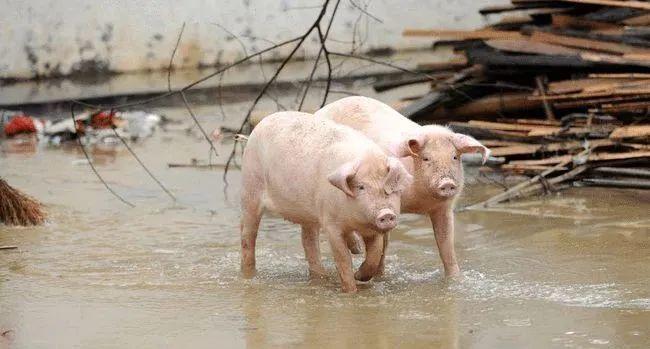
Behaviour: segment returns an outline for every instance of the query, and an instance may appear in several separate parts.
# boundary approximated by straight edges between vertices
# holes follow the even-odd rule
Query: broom
[[[45,218],[45,214],[40,203],[31,197],[8,185],[7,182],[0,178],[0,222],[9,225],[22,225],[22,226],[43,224]]]

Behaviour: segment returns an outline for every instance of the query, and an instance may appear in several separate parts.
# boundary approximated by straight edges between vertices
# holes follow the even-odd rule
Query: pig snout
[[[435,188],[436,194],[442,197],[450,197],[454,196],[457,192],[458,188],[456,183],[455,182],[455,181],[450,178],[442,178],[444,179],[440,180]]]
[[[375,225],[380,232],[385,232],[390,230],[394,228],[397,224],[397,216],[392,210],[388,209],[381,209],[375,221]]]

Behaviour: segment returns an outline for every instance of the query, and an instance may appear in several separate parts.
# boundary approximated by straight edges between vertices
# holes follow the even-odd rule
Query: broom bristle
[[[9,225],[22,225],[22,226],[43,224],[45,218],[45,214],[40,203],[31,197],[10,186],[0,177],[0,222]]]

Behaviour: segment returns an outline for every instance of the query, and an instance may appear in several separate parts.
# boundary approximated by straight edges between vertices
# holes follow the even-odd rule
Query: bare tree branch
[[[363,13],[369,17],[380,23],[384,24],[383,20],[382,20],[368,12],[366,9],[366,8],[363,8],[356,4],[353,0],[349,0],[349,1],[352,5],[358,9]],[[367,5],[365,6],[367,7]]]
[[[133,150],[129,145],[124,138],[119,135],[114,125],[111,125],[111,129],[112,129],[115,136],[119,139],[129,152],[136,160],[139,164],[145,171],[148,175],[175,203],[177,201],[176,197],[172,194],[170,190],[164,186],[160,180],[154,175]],[[109,115],[112,115],[114,112],[114,110],[110,110]]]
[[[174,48],[169,62],[167,78],[168,86],[168,92],[172,92],[171,83],[171,72],[173,67],[173,63],[175,55],[180,43],[185,27],[185,22],[183,22],[181,29],[178,36],[177,41]]]
[[[112,189],[103,178],[96,169],[81,140],[81,136],[79,134],[77,130],[77,122],[74,110],[74,105],[72,103],[70,113],[71,111],[71,117],[73,122],[73,126],[75,129],[75,133],[79,146],[88,162],[92,170],[96,176],[108,191],[115,197],[125,204],[131,207],[135,207],[135,205],[128,201]]]
[[[277,78],[289,61],[293,58],[294,54],[298,51],[304,42],[311,33],[319,27],[321,21],[327,10],[330,0],[325,0],[323,5],[319,14],[311,26],[307,30],[297,41],[297,43],[287,57],[286,56],[271,78],[263,87],[254,100],[239,128],[238,133],[241,133],[248,123],[251,115],[253,111],[265,93]],[[224,182],[227,187],[227,176],[229,167],[235,156],[236,152],[236,144],[232,150],[225,166],[223,177]]]

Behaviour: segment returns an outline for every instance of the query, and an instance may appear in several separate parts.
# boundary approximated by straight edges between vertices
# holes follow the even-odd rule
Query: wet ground
[[[151,138],[132,145],[137,154],[179,199],[175,204],[151,181],[124,148],[94,149],[91,154],[99,171],[118,192],[137,205],[130,209],[110,195],[85,164],[83,155],[75,146],[52,148],[17,142],[3,142],[0,157],[0,176],[46,203],[50,215],[48,225],[32,228],[0,228],[0,245],[18,245],[18,250],[0,251],[0,328],[13,330],[15,348],[172,348],[289,347],[558,348],[647,348],[650,344],[650,199],[648,192],[586,188],[570,190],[557,195],[513,203],[491,211],[462,212],[457,215],[457,247],[463,276],[456,280],[444,280],[430,225],[423,216],[405,215],[392,237],[385,276],[361,286],[358,295],[341,294],[328,245],[321,242],[330,279],[310,283],[297,227],[277,218],[264,218],[258,241],[258,277],[248,281],[239,276],[238,197],[241,173],[234,169],[228,177],[230,183],[225,196],[221,169],[168,168],[167,163],[189,163],[191,158],[207,159],[208,147],[195,128],[191,133],[177,130],[159,131]],[[227,105],[225,120],[215,105],[197,106],[194,110],[207,130],[223,125],[235,128],[247,103]],[[500,188],[472,175],[462,202],[469,203],[497,192]],[[155,107],[151,110],[187,122],[187,112],[180,107]],[[232,145],[226,139],[213,162],[223,163]],[[268,102],[259,109],[274,107]]]

